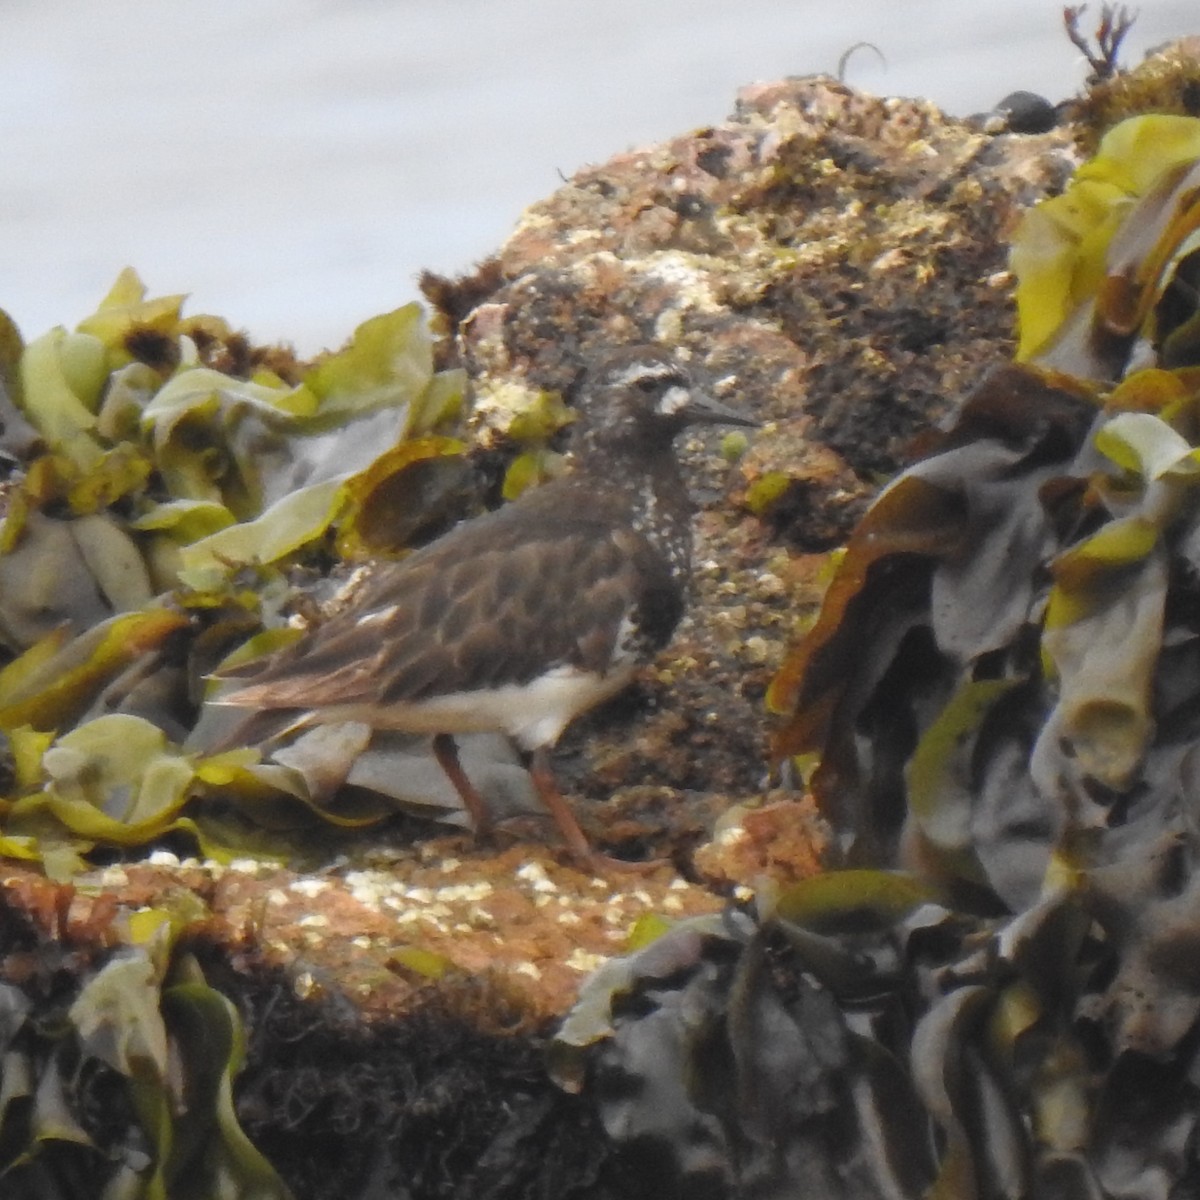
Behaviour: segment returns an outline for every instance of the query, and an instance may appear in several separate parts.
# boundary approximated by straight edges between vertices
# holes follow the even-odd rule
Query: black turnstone
[[[481,833],[490,825],[486,804],[459,764],[454,734],[500,730],[529,755],[532,780],[574,858],[598,861],[551,775],[548,753],[573,718],[619,691],[668,642],[684,610],[692,545],[691,504],[672,445],[677,434],[693,423],[752,425],[756,423],[702,394],[675,359],[658,347],[636,347],[610,353],[585,377],[573,446],[575,470],[486,515],[470,520],[398,563],[380,566],[357,598],[300,641],[242,672],[245,684],[215,699],[217,704],[296,713],[288,728],[355,720],[374,728],[432,734],[434,753]]]

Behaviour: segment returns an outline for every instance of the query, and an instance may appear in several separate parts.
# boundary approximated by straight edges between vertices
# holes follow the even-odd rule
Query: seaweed
[[[119,918],[110,897],[93,900],[89,911],[81,914],[73,887],[42,883],[32,903],[53,914],[42,930],[6,905],[0,912],[0,1034],[4,1065],[0,1125],[0,1177],[5,1195],[16,1197],[102,1195],[144,1200],[255,1196],[268,1200],[286,1200],[292,1194],[244,1132],[234,1109],[233,1085],[245,1055],[242,1021],[232,1003],[210,985],[188,943],[206,918],[193,897]]]
[[[1087,4],[1067,6],[1063,8],[1063,21],[1069,39],[1083,54],[1091,69],[1090,83],[1102,82],[1119,72],[1118,58],[1122,42],[1136,21],[1136,16],[1123,5],[1105,4],[1101,6],[1100,20],[1093,35],[1096,49],[1079,30],[1079,22],[1087,8]]]

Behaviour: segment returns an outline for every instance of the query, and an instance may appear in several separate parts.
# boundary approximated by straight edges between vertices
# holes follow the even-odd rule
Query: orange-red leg
[[[530,767],[531,776],[540,799],[554,821],[572,857],[590,865],[596,856],[568,804],[558,788],[550,768],[548,752],[543,746],[533,752]]]
[[[541,747],[533,752],[530,765],[531,776],[541,801],[555,822],[572,858],[585,868],[599,875],[614,873],[647,873],[666,865],[666,860],[654,860],[643,862],[628,862],[599,853],[592,848],[567,802],[559,790],[550,769],[548,749]]]
[[[554,821],[571,857],[583,867],[598,874],[617,872],[649,872],[665,865],[664,859],[645,862],[626,862],[598,853],[592,848],[567,802],[559,790],[552,774],[547,748],[540,748],[532,754],[530,766],[531,778],[543,805]],[[453,735],[439,734],[433,738],[433,750],[435,757],[457,792],[472,820],[476,835],[484,839],[491,833],[493,822],[483,797],[462,768]]]
[[[439,733],[433,739],[434,756],[458,794],[472,821],[475,834],[481,839],[489,836],[492,828],[491,815],[481,794],[466,774],[461,765],[455,740],[452,735]]]

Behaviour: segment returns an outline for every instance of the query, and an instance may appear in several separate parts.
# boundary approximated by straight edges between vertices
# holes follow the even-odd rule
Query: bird
[[[236,684],[213,702],[269,714],[294,713],[289,730],[342,721],[431,736],[434,756],[460,797],[479,837],[492,829],[487,804],[460,764],[455,735],[483,731],[504,733],[523,753],[536,792],[558,829],[570,857],[592,868],[624,865],[595,853],[553,777],[549,752],[574,718],[622,690],[669,641],[685,610],[691,568],[692,506],[673,444],[684,428],[702,423],[752,427],[758,422],[710,397],[694,383],[684,365],[661,345],[623,346],[598,357],[582,379],[571,446],[574,469],[495,510],[465,521],[404,559],[380,565],[352,602],[291,645],[225,676]]]

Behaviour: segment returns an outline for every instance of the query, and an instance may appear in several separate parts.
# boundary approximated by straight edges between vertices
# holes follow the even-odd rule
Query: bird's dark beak
[[[761,423],[718,401],[700,390],[694,388],[689,390],[689,400],[679,409],[679,414],[689,424],[733,425],[747,427],[758,427]]]

